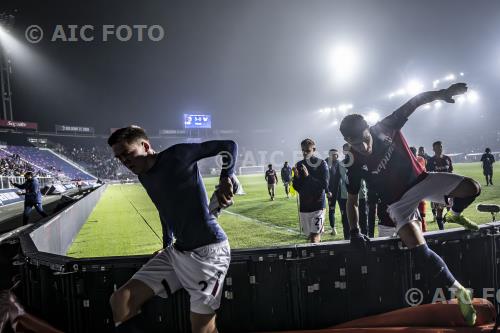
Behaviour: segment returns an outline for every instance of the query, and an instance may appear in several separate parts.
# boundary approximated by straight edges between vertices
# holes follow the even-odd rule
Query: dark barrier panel
[[[345,241],[263,249],[233,250],[232,262],[224,285],[222,303],[217,320],[220,332],[241,332],[323,328],[350,320],[408,306],[405,297],[411,288],[420,288],[424,297],[423,302],[431,302],[436,295],[435,282],[424,272],[415,272],[410,253],[398,239],[374,239],[367,249],[356,249]],[[21,235],[21,244],[26,260],[23,270],[24,293],[23,300],[30,310],[67,332],[113,332],[112,314],[108,304],[110,295],[131,277],[150,257],[144,256],[83,259],[75,259],[37,251],[28,235]],[[457,229],[426,234],[426,239],[430,247],[443,256],[453,272],[462,284],[473,289],[476,297],[484,297],[482,288],[490,288],[493,295],[500,286],[499,272],[500,264],[500,222],[481,226],[477,233]],[[189,332],[189,297],[183,289],[168,299],[156,297],[146,304],[140,316],[144,324],[145,332]],[[494,297],[488,298],[496,303]]]

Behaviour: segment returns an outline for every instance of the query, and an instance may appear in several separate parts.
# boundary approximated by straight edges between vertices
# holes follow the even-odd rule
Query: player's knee
[[[480,195],[481,191],[481,185],[475,180],[467,177],[463,180],[467,182],[468,192],[469,192],[469,196],[473,196],[476,197]]]

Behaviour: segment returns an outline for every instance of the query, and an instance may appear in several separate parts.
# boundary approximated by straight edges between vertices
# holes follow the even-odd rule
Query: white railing
[[[14,182],[15,183],[21,184],[25,182],[25,178],[22,176],[0,176],[0,189],[4,189],[15,188],[10,184],[10,180]],[[35,177],[39,180],[40,188],[42,188],[47,185],[51,185],[54,179],[51,177]]]

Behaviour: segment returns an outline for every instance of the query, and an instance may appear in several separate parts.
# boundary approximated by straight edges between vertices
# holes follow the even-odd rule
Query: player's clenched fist
[[[232,197],[234,196],[233,189],[233,184],[230,178],[228,177],[222,177],[220,180],[219,186],[215,193],[216,193],[217,198],[221,207],[226,207],[232,204]]]

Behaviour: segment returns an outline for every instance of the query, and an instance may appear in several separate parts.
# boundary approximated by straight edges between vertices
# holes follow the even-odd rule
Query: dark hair
[[[130,125],[130,126],[118,129],[110,135],[107,142],[110,147],[117,143],[125,141],[128,143],[131,143],[139,139],[144,139],[149,141],[149,139],[145,132],[141,127],[134,125]]]
[[[486,153],[490,153],[491,151],[491,150],[488,146],[485,150]]]
[[[358,114],[350,114],[343,118],[340,125],[340,130],[344,138],[351,138],[360,137],[362,133],[366,129],[370,127],[362,115]]]
[[[338,152],[338,150],[334,148],[333,148],[328,151],[330,152]]]
[[[432,145],[433,147],[437,145],[442,145],[442,142],[440,141],[435,141]]]
[[[425,147],[421,146],[417,149],[420,150],[424,150],[424,148]]]
[[[414,155],[418,154],[417,153],[417,151],[416,147],[413,146],[409,148]]]
[[[268,164],[268,167],[272,167],[272,164]]]
[[[342,145],[344,152],[346,149],[344,148],[348,147],[350,150],[350,146],[352,146],[348,143],[344,143],[343,146]]]
[[[307,147],[311,146],[315,146],[315,142],[311,139],[309,138],[304,139],[301,143],[301,147],[305,146]]]
[[[33,172],[29,171],[24,174],[25,177],[29,177],[29,176],[33,177]]]

